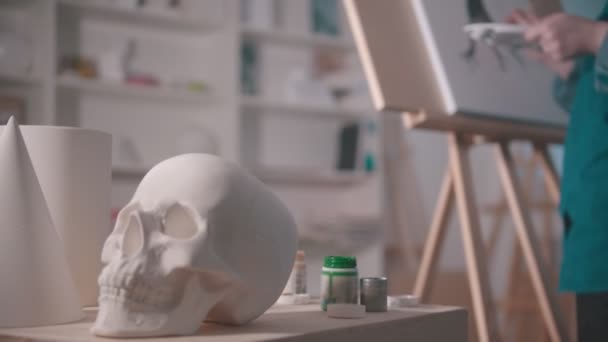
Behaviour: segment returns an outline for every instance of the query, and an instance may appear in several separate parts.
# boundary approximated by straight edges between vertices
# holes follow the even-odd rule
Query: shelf
[[[253,96],[241,96],[241,105],[242,109],[249,110],[265,114],[288,115],[301,117],[306,116],[318,118],[345,120],[356,120],[373,117],[374,109],[362,110],[350,108],[344,108],[337,106],[327,106],[313,105],[302,103],[291,103],[274,101]]]
[[[321,186],[347,186],[359,183],[364,181],[371,176],[367,173],[359,171],[339,171],[331,170],[325,171],[321,170],[301,169],[278,167],[257,167],[250,170],[256,177],[265,183],[270,184],[281,184]],[[116,178],[143,178],[151,168],[142,166],[116,165],[112,167],[112,176]]]
[[[318,170],[303,168],[271,167],[256,167],[251,170],[253,174],[263,182],[269,184],[285,184],[298,185],[321,186],[348,186],[363,182],[371,176],[365,172],[357,171]]]
[[[160,28],[188,32],[194,32],[199,33],[205,31],[211,31],[215,29],[216,25],[207,21],[203,18],[198,18],[170,11],[164,12],[145,9],[131,9],[119,7],[108,2],[104,3],[100,2],[92,2],[80,0],[59,0],[60,4],[72,9],[78,10],[81,15],[98,19],[119,21],[131,24],[150,27],[155,29]]]
[[[112,176],[122,178],[143,178],[147,173],[150,169],[149,167],[139,166],[120,165],[116,165],[112,167]]]
[[[86,93],[91,93],[103,95],[138,98],[142,98],[159,101],[188,102],[195,104],[209,103],[212,100],[208,93],[200,93],[183,89],[175,89],[158,86],[135,85],[120,83],[112,83],[96,80],[80,78],[72,75],[62,75],[57,78],[57,83],[61,88],[79,91]]]
[[[356,184],[364,181],[370,177],[370,174],[360,171],[343,171],[329,170],[325,171],[321,170],[301,168],[303,169],[280,167],[256,167],[249,170],[264,183],[273,184],[311,185],[324,186],[346,186]],[[112,166],[112,176],[116,178],[143,178],[151,168],[142,166],[118,165]]]
[[[318,34],[299,34],[286,32],[274,29],[262,29],[246,26],[241,27],[241,34],[244,39],[252,40],[258,42],[307,47],[314,48],[324,48],[336,50],[351,51],[355,51],[355,46],[353,42],[343,38],[339,38]]]
[[[30,74],[20,74],[12,72],[5,70],[0,70],[0,83],[7,83],[11,85],[28,86],[35,86],[40,85],[41,81],[39,78]]]

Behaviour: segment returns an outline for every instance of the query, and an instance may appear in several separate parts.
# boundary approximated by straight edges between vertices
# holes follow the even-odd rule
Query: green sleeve
[[[565,111],[570,112],[571,106],[574,99],[576,87],[578,79],[578,73],[579,63],[577,63],[574,69],[568,79],[563,79],[560,77],[556,77],[553,82],[552,90],[554,99]]]
[[[600,49],[596,55],[595,64],[595,87],[596,91],[604,93],[608,93],[608,36],[604,38],[604,39]]]

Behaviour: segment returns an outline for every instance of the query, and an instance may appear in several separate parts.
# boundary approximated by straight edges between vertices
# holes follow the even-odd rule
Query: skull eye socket
[[[143,233],[142,226],[139,215],[135,213],[130,216],[130,217],[124,232],[121,250],[123,254],[127,257],[133,256],[139,252],[143,247]]]
[[[193,237],[198,231],[193,212],[187,208],[180,204],[176,203],[169,208],[163,222],[162,229],[164,234],[177,239],[188,239]]]

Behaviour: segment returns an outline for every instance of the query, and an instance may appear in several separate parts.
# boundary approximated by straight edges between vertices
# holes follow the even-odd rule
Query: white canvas
[[[51,216],[19,128],[11,117],[0,138],[0,304],[0,327],[17,327],[61,324],[81,319],[83,315],[78,296],[64,252],[62,240],[53,225]]]
[[[483,44],[477,44],[475,62],[469,62],[463,56],[469,45],[469,40],[463,31],[463,26],[470,23],[467,7],[467,0],[412,0],[414,9],[430,59],[435,79],[438,85],[446,114],[463,114],[487,116],[502,119],[540,123],[560,126],[566,124],[568,115],[555,103],[552,93],[552,83],[555,76],[543,66],[526,58],[522,52],[523,65],[509,51],[502,51],[504,62],[501,66],[492,50]],[[529,2],[524,0],[478,0],[484,5],[493,21],[502,21],[510,11],[516,8],[529,8]]]
[[[54,225],[64,242],[65,253],[83,306],[97,306],[98,292],[97,277],[102,267],[99,257],[105,240],[111,231],[110,215],[111,197],[111,158],[112,138],[109,134],[93,130],[68,127],[23,125],[19,127],[48,206]],[[0,126],[0,135],[5,130],[4,126]]]

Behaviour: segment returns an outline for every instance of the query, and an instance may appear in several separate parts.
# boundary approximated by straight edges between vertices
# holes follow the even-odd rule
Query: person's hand
[[[533,12],[520,9],[516,9],[504,20],[508,23],[520,25],[528,27],[536,24],[541,20]]]
[[[575,62],[571,59],[561,60],[557,60],[550,54],[544,50],[526,49],[526,55],[528,58],[541,63],[557,74],[563,79],[567,79],[574,69]],[[517,9],[506,18],[507,23],[522,25],[527,27],[526,37],[532,29],[539,26],[544,20],[536,16],[534,13],[520,9]],[[541,48],[543,47],[539,44]]]
[[[599,50],[608,30],[608,23],[586,19],[581,17],[570,15],[563,13],[557,13],[538,20],[528,27],[525,33],[525,37],[527,41],[538,43],[542,50],[544,55],[548,56],[555,61],[564,61],[583,54],[596,54]]]

